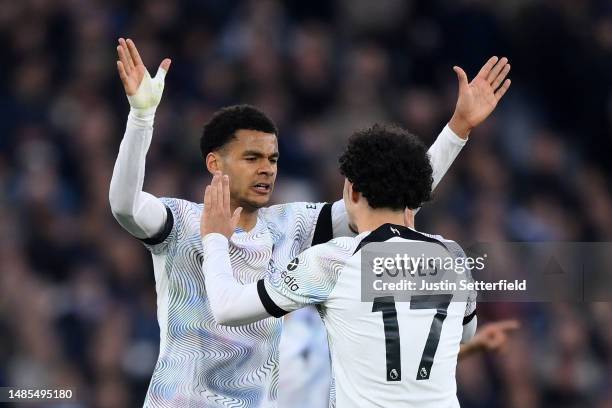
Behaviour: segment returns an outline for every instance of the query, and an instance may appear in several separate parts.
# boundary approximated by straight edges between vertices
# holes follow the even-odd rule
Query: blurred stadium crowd
[[[159,337],[152,265],[148,252],[113,221],[108,202],[109,180],[129,109],[115,67],[115,47],[118,36],[134,38],[150,71],[165,57],[173,58],[148,157],[145,190],[160,196],[176,196],[200,202],[207,177],[197,146],[204,121],[220,106],[247,102],[262,108],[279,124],[281,160],[275,201],[333,201],[341,196],[342,181],[337,171],[337,157],[351,131],[378,121],[400,123],[431,143],[451,115],[456,95],[456,78],[451,66],[460,64],[471,78],[491,54],[510,57],[513,85],[493,116],[477,130],[436,192],[436,199],[416,216],[419,229],[460,241],[612,241],[612,198],[610,192],[612,137],[612,2],[601,0],[424,1],[376,0],[249,1],[193,0],[181,1],[23,0],[0,2],[0,171],[0,386],[43,386],[74,389],[79,403],[54,406],[117,408],[142,404],[156,357]],[[503,355],[478,355],[461,362],[457,371],[462,407],[612,407],[612,305],[608,303],[481,304],[478,322],[518,316],[523,325]],[[315,318],[305,313],[289,319],[283,345],[295,358],[282,374],[281,393],[294,383],[309,387],[301,404],[311,407],[325,406],[324,386],[307,384],[318,379],[325,339]]]

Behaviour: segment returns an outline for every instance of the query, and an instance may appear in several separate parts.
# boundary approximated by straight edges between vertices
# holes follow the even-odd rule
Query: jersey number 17
[[[416,380],[425,380],[429,379],[436,351],[438,347],[440,337],[443,323],[446,318],[448,307],[452,298],[451,294],[443,295],[424,295],[412,296],[410,303],[410,309],[435,309],[436,313],[433,318],[427,340],[421,358],[416,375]],[[401,359],[399,326],[397,318],[397,313],[394,296],[376,297],[373,303],[372,312],[382,312],[384,326],[386,353],[386,365],[387,381],[401,381]]]

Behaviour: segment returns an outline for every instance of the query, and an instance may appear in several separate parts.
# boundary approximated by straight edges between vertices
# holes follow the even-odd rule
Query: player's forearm
[[[132,234],[139,238],[146,238],[154,236],[163,228],[166,217],[166,211],[164,206],[156,197],[142,191],[145,167],[145,159],[151,140],[153,125],[153,115],[139,115],[131,110],[128,120],[124,137],[121,143],[117,159],[114,168],[109,191],[109,200],[112,212],[119,223]]]
[[[460,350],[458,354],[458,360],[462,360],[468,357],[484,350],[483,346],[473,341],[469,341],[471,342],[465,343],[460,345]]]
[[[474,354],[474,353],[478,352],[478,348],[475,345],[468,343],[464,344],[460,344],[460,350],[458,354],[458,359],[459,361],[466,358],[467,357]]]
[[[435,189],[452,164],[467,141],[467,139],[461,139],[447,124],[428,151],[433,171],[433,182],[432,189]]]
[[[206,290],[212,313],[218,324],[228,326],[236,326],[250,323],[270,317],[263,305],[258,295],[256,283],[242,285],[234,278],[229,255],[229,242],[222,234],[208,234],[202,240],[204,259],[202,268],[205,275]]]
[[[462,337],[458,359],[460,360],[479,351],[483,349],[481,344],[474,339],[475,334],[477,326],[477,317],[475,316],[470,322],[463,326],[463,330]]]

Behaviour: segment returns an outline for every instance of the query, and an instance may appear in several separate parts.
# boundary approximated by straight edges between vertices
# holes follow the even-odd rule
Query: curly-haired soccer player
[[[272,316],[278,318],[301,307],[317,305],[327,331],[336,383],[336,407],[457,407],[455,372],[461,342],[473,337],[476,325],[474,292],[454,299],[452,293],[411,296],[410,302],[396,303],[393,296],[378,296],[371,301],[362,301],[362,283],[362,251],[365,245],[373,243],[430,243],[454,258],[466,258],[458,245],[441,237],[424,234],[414,230],[414,216],[405,217],[405,208],[416,209],[430,198],[433,177],[426,147],[416,137],[401,129],[376,125],[352,135],[340,162],[340,171],[345,177],[343,198],[351,225],[360,234],[355,237],[337,238],[306,250],[286,266],[254,283],[242,285],[235,280],[229,255],[229,241],[240,213],[231,214],[229,206],[229,176],[217,174],[205,193],[206,213],[202,215],[201,230],[205,254],[203,266],[212,311],[218,323],[231,325],[254,322]]]

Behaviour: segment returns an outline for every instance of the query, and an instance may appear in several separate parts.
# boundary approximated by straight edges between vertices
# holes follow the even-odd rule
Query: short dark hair
[[[277,135],[278,131],[272,120],[262,112],[253,106],[244,104],[225,107],[215,112],[209,122],[205,124],[202,135],[200,139],[200,146],[201,152],[204,158],[211,152],[223,147],[234,138],[237,131],[242,129],[247,130],[254,130]]]
[[[400,127],[376,124],[371,127],[354,133],[350,138],[346,149],[339,159],[340,171],[353,185],[353,189],[359,192],[365,197],[372,208],[387,208],[398,210],[406,208],[414,209],[420,207],[422,203],[430,200],[433,180],[433,172],[428,155],[426,146],[417,137]]]

